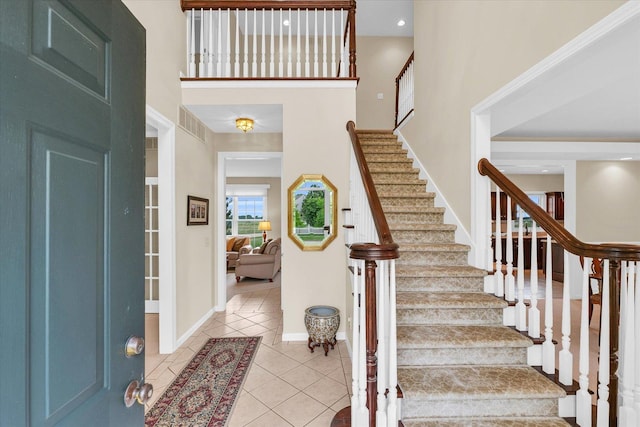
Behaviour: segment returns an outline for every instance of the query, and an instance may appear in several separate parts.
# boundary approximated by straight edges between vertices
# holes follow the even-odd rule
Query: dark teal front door
[[[144,335],[143,161],[145,70],[144,30],[121,2],[107,0],[0,0],[0,425],[10,427],[33,426],[142,426],[143,407],[137,404],[127,409],[122,400],[129,381],[140,380],[144,370],[144,355],[126,358],[123,349],[128,335]]]

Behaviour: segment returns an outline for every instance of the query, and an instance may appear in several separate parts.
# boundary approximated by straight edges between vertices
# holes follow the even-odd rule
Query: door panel
[[[124,407],[123,393],[131,379],[141,380],[144,370],[144,356],[125,358],[123,345],[129,335],[144,335],[144,226],[143,222],[145,53],[144,30],[121,2],[114,0],[33,0],[16,2],[0,1],[0,218],[0,348],[0,426],[134,426],[143,424],[143,406]]]
[[[36,425],[47,420],[52,422],[59,419],[86,400],[105,388],[104,371],[105,345],[103,332],[106,328],[104,312],[105,290],[104,274],[106,262],[104,243],[105,228],[105,153],[82,145],[61,136],[54,137],[33,129],[32,134],[31,197],[31,278],[31,306],[45,309],[30,311],[31,375],[31,419]]]

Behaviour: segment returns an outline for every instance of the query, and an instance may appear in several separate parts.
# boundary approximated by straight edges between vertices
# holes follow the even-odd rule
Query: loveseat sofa
[[[242,277],[248,277],[262,279],[268,279],[273,282],[273,278],[280,269],[281,261],[281,238],[267,242],[260,247],[255,248],[250,254],[241,254],[237,260],[235,269],[236,281],[239,282]]]
[[[227,269],[235,267],[239,256],[242,254],[249,254],[253,248],[250,244],[250,238],[242,236],[227,236],[226,249]]]

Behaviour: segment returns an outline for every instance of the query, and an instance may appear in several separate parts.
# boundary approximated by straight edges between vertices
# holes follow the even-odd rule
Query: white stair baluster
[[[314,17],[314,77],[318,77],[319,76],[318,51],[318,10],[316,7]]]
[[[635,301],[633,302],[635,306],[634,333],[634,340],[636,357],[634,361],[635,365],[634,372],[635,372],[634,387],[634,405],[636,420],[636,424],[640,419],[640,356],[640,331],[640,261],[635,261]]]
[[[220,76],[221,72],[221,39],[219,33],[217,39],[217,48],[214,55],[214,27],[213,22],[214,14],[213,9],[209,9],[208,13],[209,19],[209,55],[208,76],[211,77],[215,76]],[[217,27],[219,32],[221,27],[220,22],[221,16],[218,14],[218,23]]]
[[[253,52],[252,59],[253,57],[252,64],[252,72],[251,77],[256,78],[258,75],[258,54],[257,31],[258,33],[257,26],[257,16],[258,10],[253,8],[253,44],[252,48]]]
[[[505,292],[505,299],[510,302],[515,301],[515,282],[513,274],[513,241],[512,218],[512,205],[510,196],[507,196],[507,215],[506,238],[506,276],[504,280]]]
[[[551,237],[548,233],[546,240],[546,259],[545,268],[546,266],[545,281],[545,340],[542,346],[543,358],[543,371],[548,374],[555,374],[555,345],[553,342],[553,297],[552,274],[552,248]]]
[[[359,271],[361,275],[361,279],[360,284],[361,288],[360,307],[360,326],[359,333],[360,337],[359,342],[360,345],[359,356],[362,361],[366,358],[366,304],[365,265],[364,261],[360,261],[359,267]],[[360,363],[358,372],[359,378],[359,388],[358,395],[359,401],[358,405],[360,412],[358,417],[359,419],[359,425],[364,426],[368,425],[368,410],[366,406],[367,398],[367,388],[366,363]]]
[[[504,278],[502,270],[502,251],[501,206],[500,200],[501,196],[500,188],[496,186],[496,196],[495,219],[495,267],[494,278],[496,282],[495,287],[495,295],[498,297],[504,297]]]
[[[339,40],[338,40],[340,47],[340,52],[339,63],[340,73],[339,77],[345,76],[345,69],[347,68],[344,59],[344,45],[342,36],[343,36],[342,32],[344,28],[344,10],[340,8],[340,23]]]
[[[619,425],[624,427],[629,426],[637,426],[637,417],[634,406],[634,389],[636,362],[638,355],[635,354],[634,331],[636,314],[634,305],[635,301],[635,269],[633,263],[622,262],[621,271],[621,290],[626,289],[626,297],[624,314],[624,318],[620,317],[621,325],[624,324],[624,335],[621,334],[621,342],[625,343],[624,348],[624,352],[621,351],[621,357],[620,396],[622,404],[619,411]]]
[[[527,329],[526,320],[526,307],[524,301],[524,250],[519,249],[518,252],[517,275],[517,280],[518,296],[516,306],[516,314],[515,325],[517,330],[524,331]],[[524,248],[523,237],[523,218],[524,212],[521,208],[518,220],[519,220],[518,233],[518,248]]]
[[[328,70],[327,45],[327,12],[326,7],[323,11],[323,48],[322,71],[322,77],[327,77]]]
[[[200,55],[198,63],[198,73],[199,77],[203,77],[207,75],[205,70],[204,53],[204,35],[205,25],[204,10],[205,9],[201,8],[200,13],[200,26],[199,49],[199,55]]]
[[[597,422],[597,427],[605,427],[609,426],[609,416],[610,406],[608,401],[609,395],[610,355],[610,335],[609,331],[610,323],[610,310],[609,305],[610,299],[609,284],[609,260],[605,258],[603,268],[603,282],[601,300],[600,347],[598,369],[598,379]]]
[[[309,53],[310,45],[309,40],[310,36],[309,21],[309,10],[308,7],[305,11],[305,19],[306,23],[305,28],[305,60],[304,77],[310,77],[310,51]]]
[[[226,40],[225,66],[224,77],[231,77],[231,11],[230,9],[226,11],[227,22],[225,34]],[[220,28],[218,33],[220,38],[222,34],[222,29]],[[219,13],[222,14],[222,9],[219,9]]]
[[[292,29],[293,25],[291,19],[291,9],[289,9],[288,12],[288,18],[289,22],[288,29],[288,41],[287,64],[287,75],[288,77],[292,77],[293,73],[292,72]]]
[[[188,22],[191,22],[188,26],[188,38],[189,42],[188,55],[188,73],[189,77],[196,77],[195,49],[195,10],[191,9],[188,13]]]
[[[530,337],[536,338],[540,338],[540,311],[537,306],[538,294],[538,272],[537,249],[537,225],[534,220],[532,223],[531,250],[530,283],[531,293],[531,300],[530,298],[531,305],[529,310],[528,329]]]
[[[352,260],[353,270],[353,305],[352,346],[352,387],[351,406],[352,420],[356,420],[359,413],[359,392],[360,388],[359,383],[359,375],[360,369],[359,365],[361,357],[360,351],[360,319],[361,319],[359,302],[361,299],[361,291],[359,271],[360,260]]]
[[[581,284],[581,309],[580,324],[579,347],[579,389],[576,393],[576,421],[579,426],[591,426],[591,397],[588,390],[589,384],[589,322],[588,318],[589,296],[588,288],[589,286],[589,267],[591,264],[591,258],[585,258]]]
[[[377,359],[377,400],[376,421],[379,426],[385,425],[387,420],[385,396],[387,385],[386,386],[387,358],[387,337],[385,333],[387,323],[387,297],[388,295],[386,271],[387,261],[377,261],[378,266],[376,270],[377,292],[377,310],[376,314],[377,324],[377,349],[376,353]]]
[[[559,383],[566,385],[572,385],[573,356],[570,350],[571,319],[570,304],[570,268],[564,268],[563,290],[561,330],[562,332],[562,348],[559,354]],[[567,251],[564,251],[563,265],[569,266],[569,255]]]
[[[280,9],[279,32],[279,58],[278,77],[284,77],[284,71],[283,54],[284,56],[283,47],[283,40],[284,36],[283,29],[283,9]]]
[[[336,42],[335,13],[335,9],[332,9],[331,12],[332,19],[331,50],[331,73],[330,77],[336,77],[337,71],[335,54],[336,56],[336,45],[335,47]]]
[[[248,10],[249,9],[245,8],[244,13],[244,38],[243,36],[244,44],[244,52],[243,59],[244,57],[243,66],[243,74],[242,72],[243,77],[249,77],[249,49],[248,42],[249,38],[248,29]]]
[[[271,25],[270,48],[270,60],[269,73],[269,77],[275,77],[275,36],[274,17],[276,13],[275,9],[271,9]]]
[[[235,54],[234,73],[233,77],[238,78],[240,77],[240,35],[239,37],[240,18],[239,9],[236,8],[235,37]]]
[[[302,13],[299,9],[296,14],[297,26],[296,45],[297,49],[297,53],[296,60],[297,58],[296,67],[296,77],[301,77],[301,63],[302,57],[301,59],[302,54],[301,49],[301,34],[300,29],[301,13]]]
[[[389,382],[388,386],[389,390],[388,398],[387,421],[388,426],[398,425],[397,412],[397,354],[396,315],[396,283],[395,260],[389,260],[390,268],[389,303],[389,365]]]
[[[262,11],[262,25],[261,48],[262,52],[261,56],[260,77],[265,77],[266,69],[266,57],[267,53],[266,48],[266,32],[265,19],[266,11],[264,8]]]

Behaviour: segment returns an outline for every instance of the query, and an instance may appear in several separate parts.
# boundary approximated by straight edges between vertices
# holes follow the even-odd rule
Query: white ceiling
[[[250,132],[257,133],[282,133],[282,105],[278,104],[267,104],[263,105],[186,105],[186,108],[196,115],[203,123],[216,133],[243,133],[235,127],[235,119],[242,117],[246,117],[254,120],[254,129]]]
[[[640,13],[636,13],[622,25],[585,47],[568,59],[549,67],[549,72],[531,81],[496,105],[491,112],[491,124],[492,136],[499,140],[492,142],[492,162],[507,173],[563,173],[562,163],[567,160],[619,160],[630,156],[634,160],[640,160],[640,82]],[[620,141],[606,143],[601,141]]]
[[[357,0],[356,15],[356,34],[359,36],[382,36],[413,37],[413,0]],[[399,27],[396,23],[401,19],[405,21],[405,26]]]

